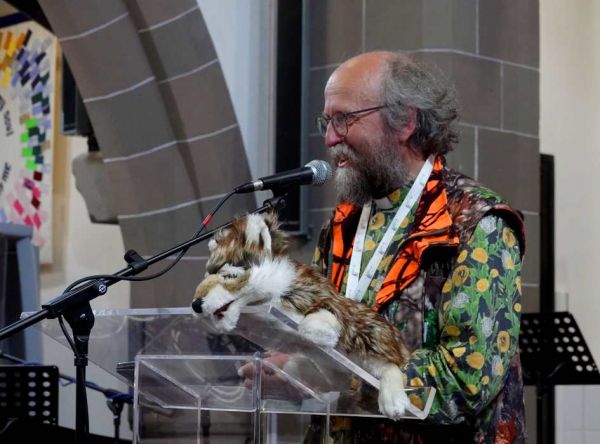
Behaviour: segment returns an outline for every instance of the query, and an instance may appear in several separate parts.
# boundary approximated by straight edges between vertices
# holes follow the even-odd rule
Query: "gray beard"
[[[359,155],[354,151],[343,144],[337,145],[330,150],[333,158],[342,153],[351,160],[351,167],[337,168],[334,177],[334,184],[340,201],[355,204],[361,206],[370,201],[385,196],[409,182],[410,176],[398,153],[388,144],[383,143],[369,155]]]

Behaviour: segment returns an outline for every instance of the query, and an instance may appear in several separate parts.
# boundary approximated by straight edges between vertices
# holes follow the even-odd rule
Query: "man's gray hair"
[[[400,55],[389,59],[383,73],[383,80],[381,92],[382,103],[388,104],[387,108],[382,109],[382,116],[389,129],[394,130],[401,128],[408,123],[411,117],[411,108],[416,110],[416,122],[415,130],[408,142],[411,147],[426,156],[432,153],[446,154],[453,148],[453,144],[458,142],[458,134],[455,127],[458,116],[456,94],[453,88],[449,87],[442,79]]]

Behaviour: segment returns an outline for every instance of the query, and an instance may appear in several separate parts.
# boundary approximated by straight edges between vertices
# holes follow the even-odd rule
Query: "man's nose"
[[[343,142],[344,140],[344,136],[340,136],[335,130],[333,124],[329,122],[326,133],[325,137],[326,141],[326,145],[327,147],[331,147]]]

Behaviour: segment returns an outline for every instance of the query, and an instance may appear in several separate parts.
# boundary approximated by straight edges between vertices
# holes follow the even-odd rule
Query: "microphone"
[[[268,190],[297,185],[304,185],[308,184],[315,185],[321,185],[332,177],[332,169],[328,162],[321,160],[312,160],[303,167],[263,177],[252,182],[248,182],[234,189],[235,194],[248,193],[263,190]]]

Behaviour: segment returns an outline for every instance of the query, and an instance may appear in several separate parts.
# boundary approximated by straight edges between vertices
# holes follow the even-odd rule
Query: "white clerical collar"
[[[375,204],[375,209],[380,210],[389,210],[397,207],[402,204],[401,197],[406,195],[410,190],[415,180],[411,180],[398,189],[381,198],[375,199],[373,201],[374,206]]]
[[[390,199],[386,196],[378,199],[374,199],[373,201],[377,209],[386,210],[392,209],[395,206]]]

